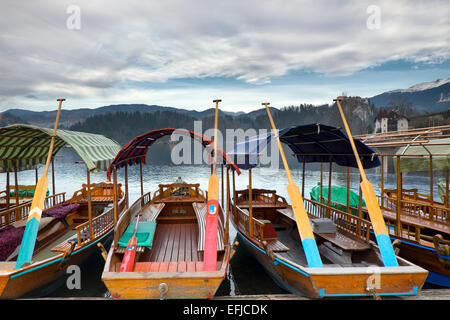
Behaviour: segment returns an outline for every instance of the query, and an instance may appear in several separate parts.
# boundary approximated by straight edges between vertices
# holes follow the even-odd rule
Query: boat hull
[[[435,249],[435,248],[428,247],[406,241],[401,238],[401,243],[398,245],[399,251],[398,255],[407,260],[424,268],[430,272],[426,280],[429,283],[441,286],[450,287],[450,268],[445,266],[450,266],[450,257],[448,256],[439,255]],[[394,237],[390,237],[393,241],[397,238]]]
[[[213,297],[222,282],[226,277],[228,266],[227,259],[224,260],[220,269],[215,271],[177,272],[120,272],[108,271],[110,269],[113,250],[110,250],[102,276],[102,280],[105,284],[108,290],[114,299],[209,299]],[[230,257],[229,247],[226,248],[225,257]],[[167,290],[161,290],[161,285],[165,286]]]
[[[180,273],[153,273],[151,276],[147,273],[130,272],[125,275],[127,276],[117,277],[117,272],[115,275],[111,273],[105,273],[102,278],[109,291],[114,299],[204,299],[213,297],[224,278],[224,276],[220,274],[209,275],[203,274],[187,276],[180,275]],[[166,284],[168,291],[163,295],[159,289],[161,284]]]
[[[100,242],[105,246],[111,243],[113,234],[113,228],[97,240],[73,252],[71,256],[64,261],[61,254],[51,258],[18,270],[14,270],[15,262],[0,263],[0,298],[5,299],[11,299],[28,296],[33,294],[48,293],[52,292],[49,288],[57,289],[53,284],[67,274],[67,268],[72,265],[80,265],[90,256],[96,252],[100,252],[96,244]]]
[[[286,260],[276,257],[272,260],[265,251],[238,231],[239,243],[243,245],[256,259],[263,267],[272,279],[282,288],[292,293],[313,298],[356,296],[371,296],[374,294],[381,296],[390,295],[416,295],[421,288],[427,276],[427,271],[421,268],[415,266],[395,267],[388,268],[384,267],[332,268],[328,267],[320,268],[307,268],[293,264]],[[374,291],[367,290],[368,287],[373,287]]]

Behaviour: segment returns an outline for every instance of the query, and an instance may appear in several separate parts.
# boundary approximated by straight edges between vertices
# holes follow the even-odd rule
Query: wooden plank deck
[[[401,222],[411,224],[419,227],[433,229],[440,232],[445,233],[450,233],[450,225],[443,223],[409,215],[407,214],[401,214],[400,217]],[[382,213],[385,218],[392,220],[396,220],[396,213],[381,208]]]
[[[183,261],[187,262],[192,261],[194,262],[203,260],[202,253],[197,252],[198,228],[197,224],[185,224],[161,224],[157,227],[153,244],[154,245],[148,261],[146,262],[178,262]]]

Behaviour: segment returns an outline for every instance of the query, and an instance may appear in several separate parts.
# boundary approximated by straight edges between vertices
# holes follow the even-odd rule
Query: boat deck
[[[402,222],[414,225],[423,228],[427,228],[435,230],[443,233],[450,234],[450,225],[443,223],[429,220],[429,219],[418,217],[420,216],[414,216],[406,214],[401,214],[400,218]],[[386,210],[381,208],[382,213],[385,218],[392,220],[396,220],[396,213],[391,211]]]
[[[187,223],[183,224],[161,224],[157,227],[153,244],[154,245],[149,256],[139,260],[144,260],[148,262],[170,262],[203,261],[203,253],[197,250],[198,236],[198,225],[195,223]]]

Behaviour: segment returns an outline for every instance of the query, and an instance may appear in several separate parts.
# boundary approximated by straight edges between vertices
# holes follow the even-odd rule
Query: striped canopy
[[[321,124],[310,124],[295,126],[279,130],[280,141],[288,145],[296,157],[299,162],[327,162],[331,161],[346,167],[357,167],[357,163],[348,137],[338,128],[333,127]],[[261,153],[267,146],[271,140],[275,138],[273,131],[249,138],[242,142],[236,144],[231,152],[228,153],[239,168],[247,170],[256,166]],[[364,168],[372,168],[380,165],[380,160],[373,150],[363,143],[355,139],[355,144]]]
[[[14,171],[15,166],[18,171],[34,168],[38,164],[45,164],[47,159],[53,129],[45,128],[41,128],[36,126],[23,124],[15,124],[0,128],[0,172]],[[89,171],[96,172],[106,170],[116,154],[120,149],[120,145],[116,142],[102,135],[64,130],[59,129],[56,134],[52,158],[64,145],[70,145],[82,159],[86,165]]]
[[[207,136],[185,129],[165,128],[150,131],[134,138],[125,146],[119,151],[108,169],[107,176],[108,180],[110,179],[113,166],[118,169],[126,165],[125,164],[131,165],[138,164],[142,161],[145,165],[148,149],[154,142],[162,137],[169,135],[175,132],[179,134],[191,136],[189,137],[202,143],[203,147],[211,147],[211,153],[213,153],[212,147],[213,141]],[[238,174],[240,174],[240,170],[220,147],[218,147],[218,154],[222,156],[223,163],[232,165]]]

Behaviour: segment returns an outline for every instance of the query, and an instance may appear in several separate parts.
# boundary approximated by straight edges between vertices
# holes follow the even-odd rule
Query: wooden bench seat
[[[320,233],[314,232],[315,235],[320,237],[338,247],[343,250],[348,251],[362,251],[370,249],[370,245],[364,242],[356,240],[343,234],[338,232],[334,233]],[[278,209],[277,211],[287,217],[295,220],[294,214],[292,208],[288,208]]]
[[[165,203],[153,203],[143,208],[141,212],[141,219],[144,221],[152,221],[156,220],[161,212],[165,206]]]
[[[197,248],[199,252],[204,250],[205,233],[206,219],[206,215],[207,207],[206,203],[192,203],[193,208],[196,214],[198,223],[199,231],[198,247]],[[224,251],[224,228],[221,219],[219,218],[218,227],[217,251]]]
[[[281,242],[279,240],[273,239],[275,240],[268,240],[267,243],[267,249],[270,250],[274,252],[286,252],[290,250],[290,249]]]
[[[277,212],[295,221],[295,217],[293,211],[291,207],[286,207],[288,208],[283,208],[277,209]]]

